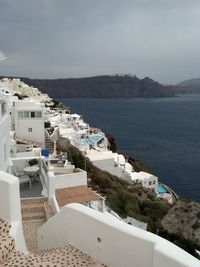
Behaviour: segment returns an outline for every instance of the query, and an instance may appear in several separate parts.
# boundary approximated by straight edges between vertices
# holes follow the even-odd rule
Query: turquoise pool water
[[[91,145],[92,142],[99,142],[102,138],[103,140],[103,137],[99,135],[95,135],[93,136],[89,139],[83,138],[81,138],[82,143],[87,145]]]
[[[93,142],[99,142],[102,138],[103,140],[103,137],[99,135],[94,135],[96,136],[92,136],[91,139]]]
[[[82,143],[88,145],[92,144],[91,143],[88,139],[81,138]]]
[[[167,193],[167,191],[165,187],[160,184],[158,184],[157,189],[156,189],[158,193]]]

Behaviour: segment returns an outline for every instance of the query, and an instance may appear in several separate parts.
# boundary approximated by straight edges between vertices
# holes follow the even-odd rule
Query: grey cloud
[[[125,73],[133,73],[140,77],[149,76],[161,82],[174,83],[185,79],[199,76],[200,59],[199,61],[200,29],[200,2],[193,0],[189,1],[183,0],[166,1],[162,0],[126,0],[122,1],[114,0],[20,0],[1,0],[0,13],[0,48],[8,56],[7,60],[0,62],[0,75],[15,75],[42,78],[69,77],[78,77],[102,74]]]

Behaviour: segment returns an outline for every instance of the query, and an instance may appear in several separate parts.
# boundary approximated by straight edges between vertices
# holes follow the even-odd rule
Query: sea
[[[188,198],[200,202],[200,95],[185,95],[169,98],[152,98],[148,99],[130,98],[73,98],[57,99],[70,108],[72,113],[82,114],[85,121],[89,123],[92,127],[100,128],[103,132],[111,134],[115,138],[118,148],[125,153],[134,157],[151,167],[155,175],[158,176],[160,182],[167,184],[170,187],[181,197]]]

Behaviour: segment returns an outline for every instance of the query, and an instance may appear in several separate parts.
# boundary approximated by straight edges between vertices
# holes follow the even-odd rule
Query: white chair
[[[24,174],[20,174],[20,171],[19,173],[15,170],[13,170],[13,174],[19,179],[19,183],[21,184],[25,183],[29,183],[29,184],[31,190],[31,180],[28,176]]]

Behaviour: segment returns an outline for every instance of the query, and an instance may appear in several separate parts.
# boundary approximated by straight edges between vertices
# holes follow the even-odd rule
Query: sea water
[[[200,95],[189,95],[170,98],[143,99],[125,98],[100,99],[94,98],[80,98],[58,99],[71,108],[71,113],[83,114],[85,121],[94,127],[100,128],[103,132],[113,134],[119,148],[126,153],[133,156],[152,167],[154,174],[158,176],[160,181],[166,184],[176,191],[181,196],[192,199],[200,202]]]

